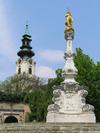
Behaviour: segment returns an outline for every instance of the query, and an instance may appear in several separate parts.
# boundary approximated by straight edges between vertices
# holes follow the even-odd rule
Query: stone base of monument
[[[54,91],[53,92],[53,96],[52,100],[54,101],[54,104],[49,105],[48,108],[47,118],[47,122],[58,122],[77,123],[95,123],[96,121],[95,115],[94,112],[94,107],[91,105],[86,103],[85,101],[86,101],[85,97],[86,97],[88,93],[86,89],[88,88],[84,86],[80,86],[76,83],[69,83],[71,84],[67,84],[64,87],[60,85],[61,86],[55,86],[53,87]]]
[[[48,112],[47,118],[47,122],[53,122],[60,123],[58,122],[66,123],[64,122],[71,123],[79,123],[77,122],[82,123],[95,123],[96,119],[95,121],[95,117],[94,113],[90,113],[80,114],[61,114],[57,113],[59,114],[55,113],[51,113],[49,114]]]

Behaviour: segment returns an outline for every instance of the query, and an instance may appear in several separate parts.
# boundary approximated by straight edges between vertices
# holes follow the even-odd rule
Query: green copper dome
[[[26,59],[30,58],[36,54],[31,50],[32,48],[30,44],[32,40],[31,38],[31,34],[30,36],[28,29],[28,24],[26,24],[26,29],[24,35],[21,37],[23,37],[22,42],[22,46],[19,48],[21,49],[17,54],[19,57],[20,55],[20,59],[21,58],[24,59],[22,58]]]

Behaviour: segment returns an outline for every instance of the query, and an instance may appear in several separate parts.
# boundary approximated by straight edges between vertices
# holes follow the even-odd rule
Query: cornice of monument
[[[75,32],[66,32],[68,31],[64,32],[65,34],[65,40],[73,40],[74,38]]]

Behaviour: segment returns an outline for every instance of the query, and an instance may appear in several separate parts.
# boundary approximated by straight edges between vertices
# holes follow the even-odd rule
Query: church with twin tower
[[[22,50],[18,51],[17,55],[20,57],[17,61],[16,64],[16,74],[28,74],[30,76],[35,76],[35,66],[36,62],[33,62],[35,61],[31,58],[36,54],[32,51],[31,43],[32,39],[31,40],[31,35],[29,33],[28,28],[28,24],[26,24],[26,29],[24,35],[21,37],[23,37],[21,41],[22,41],[22,46],[19,48]]]

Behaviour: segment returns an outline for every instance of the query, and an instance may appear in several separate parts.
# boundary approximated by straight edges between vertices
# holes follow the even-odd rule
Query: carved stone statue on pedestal
[[[86,103],[85,97],[88,95],[87,88],[86,86],[79,86],[79,83],[75,81],[75,78],[78,72],[78,71],[74,65],[73,58],[74,60],[75,53],[73,53],[72,46],[72,41],[74,38],[73,20],[70,12],[68,10],[67,15],[64,16],[66,17],[70,17],[66,19],[66,23],[65,23],[67,27],[66,26],[65,33],[65,39],[67,43],[67,48],[65,53],[64,54],[64,58],[66,62],[64,67],[62,70],[62,76],[64,80],[60,85],[61,86],[55,86],[53,87],[54,91],[53,92],[53,96],[52,101],[53,99],[54,104],[48,106],[47,121],[48,122],[80,122],[95,123],[96,119],[95,120],[94,107],[91,105]]]

